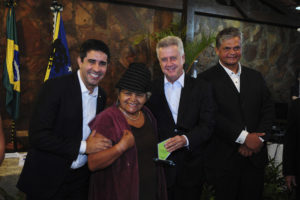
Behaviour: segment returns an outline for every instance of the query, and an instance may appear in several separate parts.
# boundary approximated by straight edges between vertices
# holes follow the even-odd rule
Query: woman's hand
[[[131,131],[127,130],[124,130],[123,136],[122,137],[118,144],[115,145],[117,146],[119,151],[123,153],[124,152],[129,149],[133,147],[135,143],[135,140],[133,135]]]

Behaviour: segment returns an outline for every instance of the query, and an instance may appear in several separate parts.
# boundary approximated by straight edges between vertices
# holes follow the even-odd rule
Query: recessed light
[[[297,31],[300,32],[300,28],[297,28]]]
[[[298,6],[294,9],[299,10],[300,10],[300,6]]]

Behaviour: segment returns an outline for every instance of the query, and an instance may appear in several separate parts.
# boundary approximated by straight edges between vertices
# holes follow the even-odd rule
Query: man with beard
[[[105,106],[106,98],[104,91],[98,85],[99,81],[103,78],[106,72],[110,57],[109,47],[100,40],[91,39],[84,42],[80,49],[80,54],[77,60],[79,66],[79,70],[71,74],[46,81],[41,90],[38,97],[31,121],[29,131],[29,140],[31,147],[26,158],[24,167],[17,185],[19,189],[26,193],[28,200],[52,199],[59,200],[86,200],[88,196],[89,171],[87,165],[87,155],[111,147],[111,141],[99,134],[95,135],[95,131],[91,132],[87,124],[94,118],[96,114],[103,110]]]
[[[152,87],[152,94],[148,105],[156,118],[158,123],[158,133],[160,141],[167,140],[165,144],[167,151],[172,153],[168,159],[174,161],[176,165],[175,167],[169,166],[164,166],[167,184],[168,200],[180,200],[184,199],[189,200],[200,199],[202,184],[204,180],[203,170],[203,153],[207,142],[212,134],[214,123],[214,102],[212,96],[212,88],[205,80],[197,80],[185,74],[183,67],[185,60],[185,56],[182,42],[180,38],[173,36],[169,36],[160,40],[157,45],[156,50],[161,69],[164,75],[153,82]]]
[[[240,61],[242,50],[242,33],[236,28],[230,27],[219,32],[216,38],[216,53],[219,57],[219,63],[215,66],[202,73],[200,77],[205,79],[211,83],[213,87],[215,100],[217,105],[216,124],[215,130],[207,151],[207,170],[208,180],[212,182],[215,187],[217,200],[257,200],[262,199],[262,195],[264,183],[264,169],[267,163],[267,149],[265,143],[273,121],[274,114],[274,110],[269,91],[261,74],[252,69],[240,65]]]

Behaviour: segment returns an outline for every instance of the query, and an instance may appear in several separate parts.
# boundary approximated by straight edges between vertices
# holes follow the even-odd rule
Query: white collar
[[[241,72],[242,68],[241,70],[241,65],[239,61],[238,65],[239,67],[238,68],[238,72],[236,74],[231,70],[223,65],[222,64],[219,59],[219,63],[224,69],[228,74],[230,76],[234,74],[235,75],[240,76]]]
[[[177,84],[178,82],[183,89],[184,86],[184,82],[185,74],[184,69],[182,74],[173,84],[177,82]],[[164,76],[164,82],[165,86],[167,83],[172,84],[172,83],[168,81],[165,75]]]

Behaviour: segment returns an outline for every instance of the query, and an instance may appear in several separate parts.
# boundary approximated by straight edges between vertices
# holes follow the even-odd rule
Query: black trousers
[[[216,169],[212,171],[209,171],[209,173],[214,173],[214,179],[212,182],[215,188],[216,196],[216,200],[262,200],[263,191],[264,185],[264,167],[260,168],[255,167],[249,160],[245,158],[240,158],[236,164],[233,169],[228,170],[222,169]]]
[[[168,200],[200,200],[202,189],[203,184],[201,183],[197,184],[199,185],[187,187],[180,186],[177,184],[167,189],[168,196]]]
[[[89,182],[90,172],[88,169],[87,165],[77,169],[70,169],[63,183],[59,188],[55,195],[51,197],[50,197],[46,200],[87,200],[88,198],[88,192]],[[42,198],[27,195],[27,200],[44,200]]]

